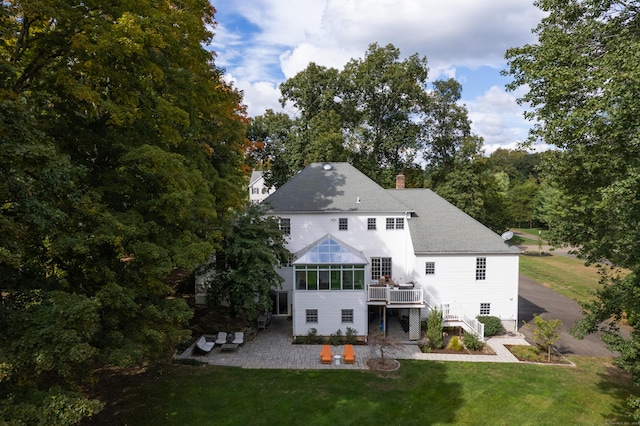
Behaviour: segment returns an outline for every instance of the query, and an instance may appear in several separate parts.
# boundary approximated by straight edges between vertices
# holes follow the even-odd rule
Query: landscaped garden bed
[[[522,345],[504,345],[519,361],[526,362],[530,362],[546,364],[567,365],[575,365],[562,355],[552,351],[550,359],[547,353],[539,350],[536,346]]]

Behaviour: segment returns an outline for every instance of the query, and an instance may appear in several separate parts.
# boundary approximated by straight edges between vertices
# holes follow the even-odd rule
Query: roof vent
[[[331,164],[327,164],[329,163],[323,165],[323,169],[326,171],[331,170],[332,168]]]

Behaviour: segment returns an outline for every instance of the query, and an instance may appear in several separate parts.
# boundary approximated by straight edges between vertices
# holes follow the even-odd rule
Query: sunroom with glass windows
[[[365,285],[365,268],[368,263],[364,255],[360,252],[328,234],[296,254],[296,259],[293,263],[295,276],[295,290],[333,290],[337,291],[344,290],[363,290]]]

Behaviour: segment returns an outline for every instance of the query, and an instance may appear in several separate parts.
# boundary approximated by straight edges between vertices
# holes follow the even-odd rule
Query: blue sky
[[[516,98],[524,92],[507,93],[504,86],[509,80],[499,74],[507,66],[503,56],[508,48],[536,42],[531,31],[539,22],[543,14],[533,4],[532,0],[239,0],[210,0],[217,11],[215,34],[211,47],[217,54],[216,64],[226,70],[225,77],[244,93],[244,100],[250,116],[260,115],[268,108],[280,111],[278,85],[302,70],[310,63],[341,69],[351,58],[362,58],[371,43],[376,42],[382,46],[391,43],[401,50],[403,58],[416,53],[428,59],[430,81],[452,77],[462,83],[463,101],[469,111],[473,131],[484,138],[486,152],[490,153],[499,147],[513,148],[526,139],[530,123],[522,118],[523,108],[516,103]],[[287,109],[288,114],[296,114],[295,110]]]

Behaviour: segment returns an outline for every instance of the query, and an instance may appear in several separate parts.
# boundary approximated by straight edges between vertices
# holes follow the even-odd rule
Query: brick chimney
[[[405,189],[405,175],[402,173],[401,173],[396,176],[396,189]]]

